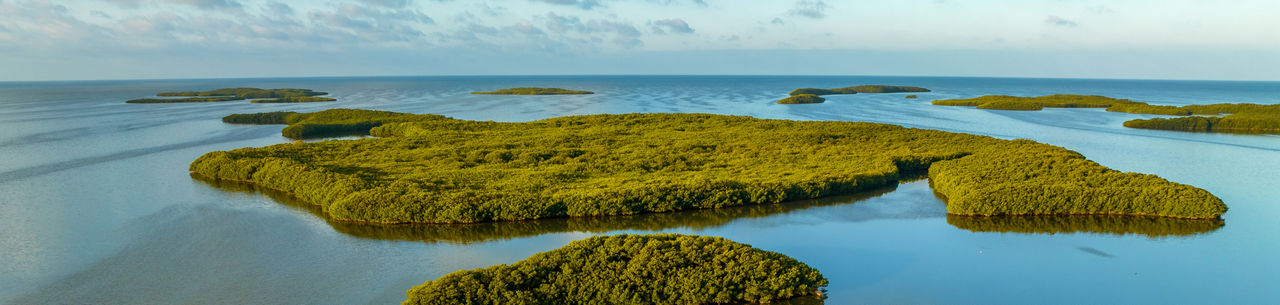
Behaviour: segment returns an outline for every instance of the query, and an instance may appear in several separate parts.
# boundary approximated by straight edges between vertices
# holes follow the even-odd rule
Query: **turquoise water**
[[[720,236],[789,255],[820,269],[831,281],[828,303],[1273,303],[1280,299],[1280,261],[1280,174],[1280,136],[1211,134],[1125,129],[1120,122],[1149,115],[1110,113],[1097,109],[1049,109],[1038,112],[1004,112],[928,105],[930,100],[985,95],[1099,94],[1159,104],[1280,103],[1280,82],[1247,82],[877,77],[669,76],[566,76],[562,77],[455,77],[248,79],[0,83],[0,303],[94,303],[383,304],[400,302],[409,287],[454,271],[512,262],[592,235],[625,232],[673,232]],[[894,189],[773,206],[652,215],[451,226],[386,227],[332,224],[289,198],[243,186],[202,181],[189,177],[186,165],[205,152],[287,142],[276,126],[226,125],[218,119],[230,113],[319,110],[340,107],[441,114],[461,119],[523,121],[573,114],[649,112],[701,112],[785,119],[869,121],[1009,138],[1026,138],[1073,149],[1106,166],[1119,170],[1149,173],[1210,190],[1231,207],[1220,225],[1141,218],[1069,219],[1007,219],[980,224],[945,215],[945,205],[934,196],[925,180],[905,181]],[[136,105],[122,102],[163,91],[202,90],[239,86],[308,88],[332,93],[340,102],[304,104],[251,104],[244,102]],[[840,87],[861,84],[912,85],[934,89],[911,101],[898,94],[830,96],[824,105],[779,105],[772,103],[797,87]],[[521,86],[545,86],[596,91],[590,96],[477,96],[468,92]]]

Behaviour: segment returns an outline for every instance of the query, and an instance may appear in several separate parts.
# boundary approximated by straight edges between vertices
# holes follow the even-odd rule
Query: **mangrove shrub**
[[[722,238],[674,234],[658,234],[642,235],[623,234],[593,237],[573,242],[559,249],[536,254],[513,264],[455,272],[408,290],[406,304],[497,304],[510,305],[533,304],[685,304],[764,303],[799,296],[819,295],[828,282],[818,271],[794,259],[778,253],[758,249]]]

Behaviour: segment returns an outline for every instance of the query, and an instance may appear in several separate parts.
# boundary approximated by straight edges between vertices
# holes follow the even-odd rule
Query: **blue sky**
[[[980,76],[1263,80],[1280,80],[1280,1],[1130,0],[1099,1],[1055,0],[999,1],[969,0],[830,1],[818,0],[756,1],[698,0],[498,0],[494,1],[388,0],[332,1],[184,0],[0,0],[0,80],[45,80],[380,75],[605,74],[759,74]]]

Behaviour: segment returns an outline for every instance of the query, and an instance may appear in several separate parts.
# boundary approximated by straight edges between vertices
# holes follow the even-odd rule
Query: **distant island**
[[[293,137],[338,133],[371,135],[379,138],[287,144],[207,153],[191,163],[191,173],[215,179],[246,182],[290,193],[308,203],[319,205],[333,220],[374,223],[466,223],[574,216],[623,215],[776,203],[854,193],[892,185],[911,173],[927,171],[934,190],[946,200],[948,213],[959,215],[1046,215],[1091,214],[1146,215],[1180,218],[1218,218],[1227,208],[1220,199],[1201,189],[1148,175],[1115,171],[1088,160],[1074,151],[1026,140],[1003,140],[989,137],[861,122],[795,121],[703,114],[636,114],[571,116],[516,123],[460,120],[440,116],[338,108],[314,113],[273,113],[227,116],[228,122],[290,124],[281,133]]]
[[[980,109],[1003,110],[1023,110],[1036,111],[1045,108],[1106,108],[1106,111],[1147,114],[1182,116],[1177,118],[1165,118],[1137,119],[1124,122],[1124,127],[1147,129],[1198,132],[1251,133],[1280,134],[1280,105],[1234,104],[1189,105],[1183,106],[1152,105],[1142,102],[1092,95],[1056,95],[1033,97],[1021,97],[998,95],[990,95],[967,99],[934,100],[933,105],[956,106],[975,106]]]
[[[888,93],[911,92],[931,92],[928,89],[919,87],[878,85],[860,85],[848,87],[827,89],[809,88],[800,88],[789,92],[789,97],[778,100],[777,104],[807,104],[822,103],[826,100],[820,95],[835,95],[846,94],[869,93]],[[913,94],[907,98],[914,98]]]
[[[336,99],[327,97],[305,96],[297,96],[295,97],[285,97],[269,99],[262,99],[252,100],[251,103],[300,103],[319,102],[323,102],[336,101]]]
[[[916,95],[906,95],[905,98],[908,99],[915,99],[919,97]]]
[[[494,91],[482,92],[473,92],[470,94],[499,95],[581,95],[594,94],[594,92],[577,90],[570,90],[558,88],[547,88],[526,87],[503,89]]]
[[[808,104],[821,103],[825,102],[825,98],[812,94],[800,94],[787,97],[777,101],[778,104]]]
[[[536,254],[518,262],[479,269],[457,271],[412,288],[407,292],[408,298],[403,304],[720,304],[767,303],[784,299],[807,296],[820,297],[828,282],[816,269],[785,255],[758,249],[723,238],[675,234],[655,234],[643,235],[622,234],[594,237],[572,242],[562,248]]]
[[[251,99],[259,99],[251,102],[256,103],[286,103],[332,101],[337,99],[316,97],[329,94],[325,92],[318,92],[307,89],[294,89],[290,88],[280,89],[234,88],[225,88],[207,91],[195,91],[161,92],[156,95],[160,97],[180,97],[178,98],[149,98],[129,100],[125,103],[139,103],[143,104],[156,103],[184,103],[217,102]]]
[[[794,96],[803,94],[822,95],[855,94],[860,93],[891,93],[914,92],[930,92],[929,89],[919,87],[903,86],[873,85],[861,85],[848,87],[827,89],[809,88],[801,88],[791,91],[789,95]]]

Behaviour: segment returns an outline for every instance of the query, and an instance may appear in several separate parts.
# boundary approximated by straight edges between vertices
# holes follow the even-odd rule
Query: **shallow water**
[[[400,302],[409,287],[454,271],[512,262],[592,235],[625,232],[673,232],[720,236],[789,255],[820,269],[831,281],[828,303],[1272,303],[1279,299],[1280,265],[1274,258],[1280,247],[1280,136],[1207,134],[1127,129],[1120,122],[1149,115],[1110,113],[1097,109],[1052,109],[1036,112],[1006,112],[929,105],[929,100],[990,94],[1037,95],[1061,93],[1098,94],[1169,105],[1239,102],[1280,104],[1280,82],[1237,82],[885,77],[568,76],[564,77],[458,77],[261,79],[0,83],[0,303],[92,303],[383,304]],[[1221,222],[1105,217],[975,219],[945,216],[945,208],[922,179],[875,192],[780,205],[649,215],[452,226],[384,227],[329,223],[304,204],[249,187],[192,179],[187,164],[205,152],[287,142],[276,126],[225,125],[217,119],[226,114],[271,111],[311,111],[338,107],[444,114],[460,119],[522,121],[572,114],[648,112],[704,112],[784,119],[869,121],[1012,138],[1027,138],[1073,149],[1106,166],[1120,170],[1149,173],[1210,190],[1231,207]],[[251,104],[242,101],[194,104],[123,104],[124,100],[152,96],[155,92],[241,86],[308,88],[332,93],[340,102],[304,104]],[[797,87],[840,87],[859,84],[914,85],[935,90],[911,101],[898,94],[830,96],[824,105],[777,105],[772,102]],[[596,91],[590,96],[477,96],[468,92],[520,86],[545,86]]]

